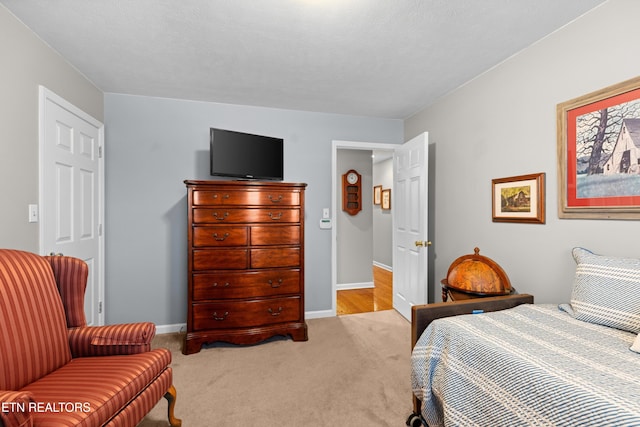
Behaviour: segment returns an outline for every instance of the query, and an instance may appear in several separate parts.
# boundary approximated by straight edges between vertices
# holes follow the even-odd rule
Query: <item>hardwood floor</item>
[[[347,290],[337,291],[337,300],[336,309],[337,315],[351,314],[387,310],[392,309],[392,272],[379,267],[373,266],[373,274],[374,288]]]

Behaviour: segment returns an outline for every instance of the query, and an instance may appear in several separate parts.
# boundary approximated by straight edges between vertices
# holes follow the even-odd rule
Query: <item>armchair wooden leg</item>
[[[172,427],[181,427],[182,423],[180,419],[175,418],[174,413],[175,404],[177,395],[177,391],[172,384],[171,386],[164,396],[168,402],[168,418],[169,422]]]

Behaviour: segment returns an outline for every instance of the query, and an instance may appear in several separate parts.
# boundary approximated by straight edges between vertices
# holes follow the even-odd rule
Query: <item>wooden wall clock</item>
[[[361,189],[362,185],[361,175],[356,171],[352,169],[342,175],[342,209],[351,215],[356,215],[362,208],[362,193]]]

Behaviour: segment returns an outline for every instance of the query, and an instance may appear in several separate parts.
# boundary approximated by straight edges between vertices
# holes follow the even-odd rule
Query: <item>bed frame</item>
[[[449,317],[464,314],[470,314],[477,310],[481,310],[485,312],[497,311],[515,307],[521,304],[533,304],[534,300],[534,296],[527,294],[516,294],[512,295],[471,299],[449,302],[437,303],[413,306],[412,309],[411,349],[413,349],[417,341],[424,331],[433,320],[440,318]],[[413,395],[413,405],[414,411],[406,421],[406,425],[415,427],[426,425],[423,421],[421,415],[421,401]]]

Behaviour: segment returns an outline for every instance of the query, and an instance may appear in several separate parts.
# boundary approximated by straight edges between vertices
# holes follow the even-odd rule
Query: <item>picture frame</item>
[[[382,189],[381,192],[381,206],[382,210],[390,210],[391,208],[391,189]]]
[[[492,179],[492,218],[493,222],[511,222],[545,224],[545,173],[530,174],[496,179]]]
[[[373,204],[376,205],[380,205],[382,196],[381,197],[382,189],[382,185],[378,185],[373,187]]]
[[[556,105],[557,107],[558,198],[558,218],[603,219],[640,219],[640,151],[634,144],[638,138],[634,133],[636,125],[640,131],[640,76]]]

